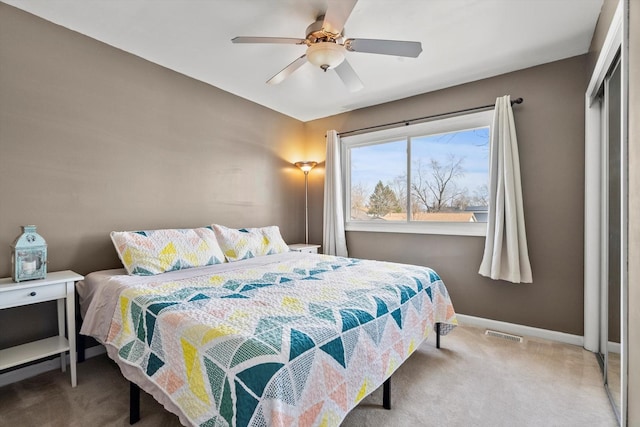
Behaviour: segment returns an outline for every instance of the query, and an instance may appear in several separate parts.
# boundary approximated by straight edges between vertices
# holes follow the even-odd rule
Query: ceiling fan
[[[294,44],[307,46],[306,53],[295,60],[267,81],[268,85],[280,83],[308,61],[324,70],[333,69],[350,91],[354,92],[363,88],[362,82],[346,59],[346,52],[358,52],[410,57],[418,57],[422,50],[421,42],[372,39],[345,39],[343,35],[344,25],[358,0],[329,0],[327,11],[307,28],[305,38],[257,37],[241,36],[232,39],[232,43]]]

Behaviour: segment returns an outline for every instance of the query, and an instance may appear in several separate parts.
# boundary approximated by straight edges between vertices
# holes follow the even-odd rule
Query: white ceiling
[[[422,41],[423,52],[417,59],[352,52],[347,53],[348,60],[366,87],[357,93],[350,93],[332,70],[325,72],[307,63],[279,85],[264,84],[268,79],[305,52],[305,47],[296,45],[232,44],[230,40],[235,36],[306,37],[305,30],[327,7],[328,0],[1,0],[55,23],[300,120],[306,121],[439,89],[581,54],[587,52],[603,0],[359,0],[345,26],[345,37]]]

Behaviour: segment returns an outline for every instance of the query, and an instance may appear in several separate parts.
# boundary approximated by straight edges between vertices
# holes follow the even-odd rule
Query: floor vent
[[[501,332],[490,330],[486,330],[485,335],[504,339],[510,341],[521,343],[523,342],[523,338],[521,336],[513,335]]]

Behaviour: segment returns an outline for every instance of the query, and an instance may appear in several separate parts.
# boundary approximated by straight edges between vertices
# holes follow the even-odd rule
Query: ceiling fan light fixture
[[[311,63],[323,69],[324,71],[335,68],[343,62],[345,58],[345,50],[343,46],[332,42],[319,42],[321,43],[316,43],[309,46],[306,53],[307,60]]]

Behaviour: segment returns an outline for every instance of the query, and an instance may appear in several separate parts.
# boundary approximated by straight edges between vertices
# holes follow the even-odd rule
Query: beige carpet
[[[617,426],[616,420],[601,382],[601,375],[594,355],[579,347],[528,338],[521,344],[483,335],[483,330],[467,327],[459,327],[442,339],[442,349],[435,349],[433,336],[417,350],[392,378],[392,411],[382,409],[382,390],[378,389],[348,415],[342,426],[564,426]],[[104,354],[78,365],[78,387],[71,388],[68,373],[55,371],[0,388],[0,426],[128,426],[128,384],[120,374],[118,368]],[[178,426],[177,417],[167,412],[146,393],[142,393],[140,426]]]

